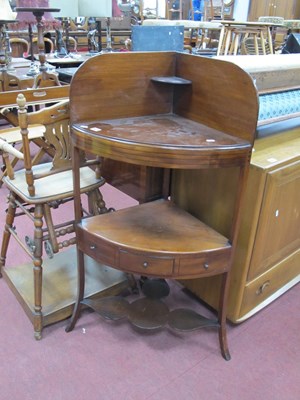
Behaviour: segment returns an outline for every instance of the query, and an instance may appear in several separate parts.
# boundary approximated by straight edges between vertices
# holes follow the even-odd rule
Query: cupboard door
[[[270,7],[269,6],[270,1],[268,0],[253,0],[250,2],[250,6],[248,16],[248,20],[251,21],[257,21],[260,16],[268,16],[270,11],[269,10]]]
[[[264,199],[263,199],[259,223],[255,239],[254,250],[252,256],[248,277],[248,281],[253,279],[268,269],[277,262],[285,257],[296,249],[300,247],[300,161],[296,161],[288,166],[284,166],[271,172],[267,176]]]
[[[296,18],[295,14],[295,10],[297,1],[295,0],[284,0],[286,1],[279,0],[271,1],[272,7],[272,15],[282,17],[286,19],[294,19]]]
[[[299,7],[297,0],[288,0],[284,1],[280,0],[251,0],[248,16],[248,21],[257,21],[260,16],[277,16],[282,17],[286,19],[294,19],[299,18]]]

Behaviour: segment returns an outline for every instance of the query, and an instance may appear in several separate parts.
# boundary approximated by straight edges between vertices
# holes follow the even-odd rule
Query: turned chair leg
[[[15,196],[11,193],[10,192],[9,198],[8,211],[7,209],[6,220],[3,235],[1,250],[0,263],[0,277],[2,277],[2,267],[5,265],[8,247],[11,235],[11,232],[16,212]]]
[[[228,361],[232,358],[229,351],[227,339],[226,324],[227,297],[227,294],[229,286],[229,273],[227,272],[223,274],[222,279],[222,283],[220,295],[219,309],[218,316],[220,326],[219,331],[219,340],[221,352],[224,359]]]
[[[108,212],[108,210],[106,207],[105,201],[104,200],[102,194],[99,189],[95,189],[87,194],[88,198],[88,203],[89,213],[93,215],[97,215],[102,214]]]
[[[43,211],[42,205],[36,205],[34,213],[34,246],[35,246],[33,254],[34,255],[33,264],[34,290],[34,317],[33,321],[34,329],[34,335],[35,339],[40,340],[42,336],[43,319],[42,310],[42,255],[43,233],[42,229],[43,223]]]
[[[68,332],[72,331],[80,315],[82,305],[81,303],[84,297],[85,281],[85,272],[84,257],[84,253],[78,249],[77,250],[77,266],[78,274],[77,283],[78,281],[77,298],[74,307],[73,313],[69,323],[64,331]]]

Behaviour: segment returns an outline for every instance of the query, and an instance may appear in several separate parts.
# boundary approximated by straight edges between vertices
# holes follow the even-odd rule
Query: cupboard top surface
[[[254,146],[251,160],[251,164],[259,168],[267,170],[271,170],[278,167],[278,166],[299,158],[300,150],[300,129],[299,127],[289,131],[285,132],[264,138],[256,140]]]

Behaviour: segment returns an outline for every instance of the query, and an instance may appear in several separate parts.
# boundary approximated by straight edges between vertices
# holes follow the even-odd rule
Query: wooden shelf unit
[[[228,285],[228,277],[235,248],[237,231],[240,217],[240,207],[254,139],[258,106],[256,92],[251,78],[232,64],[174,52],[106,54],[86,61],[75,75],[70,85],[71,115],[74,167],[75,211],[78,258],[79,293],[72,319],[67,329],[72,330],[79,316],[81,305],[84,298],[84,254],[121,271],[151,277],[177,279],[201,278],[216,275],[221,277],[222,285],[219,291],[219,306],[218,318],[220,346],[222,354],[226,360],[230,359],[226,336],[226,308]],[[79,157],[81,150],[118,162],[163,169],[162,199],[93,218],[81,219],[79,185]],[[174,195],[178,186],[172,176],[178,171],[186,171],[190,182],[198,187],[198,182],[193,179],[193,171],[200,171],[208,175],[213,171],[222,175],[224,170],[236,177],[232,204],[230,221],[225,235],[208,222],[189,212],[188,206],[181,206]],[[223,86],[218,85],[212,78],[219,75],[225,69],[228,73],[228,82]],[[248,88],[248,96],[244,99],[249,108],[240,107],[240,88]],[[225,113],[229,109],[234,110],[236,118],[228,120]],[[209,69],[211,77],[202,82],[201,75]],[[219,94],[222,100],[217,106],[212,107],[212,103]],[[186,194],[178,188],[184,199]],[[194,200],[187,195],[188,202]],[[205,109],[208,113],[198,113]]]

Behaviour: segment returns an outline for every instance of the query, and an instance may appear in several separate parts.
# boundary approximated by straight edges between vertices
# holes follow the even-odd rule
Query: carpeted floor
[[[84,311],[73,332],[65,333],[66,320],[44,328],[42,341],[35,341],[31,324],[5,282],[0,280],[0,332],[1,337],[0,354],[0,400],[180,400],[296,400],[300,398],[300,315],[299,311],[300,297],[299,285],[293,288],[255,316],[239,325],[228,324],[228,337],[232,360],[226,363],[220,355],[217,332],[213,328],[190,333],[175,333],[167,329],[149,333],[142,332],[134,328],[125,321],[113,322],[104,321],[95,313]],[[184,293],[179,285],[172,283],[172,295],[168,300],[170,307],[174,305],[188,306],[209,314],[198,301]],[[108,206],[119,208],[133,204],[131,199],[106,186],[104,192]],[[7,264],[23,262],[23,252],[12,242]],[[0,188],[1,217],[0,226],[4,226],[6,189]]]

